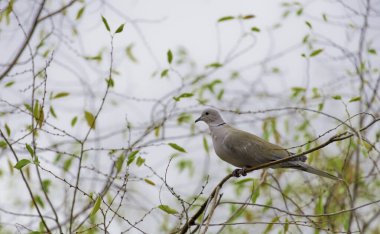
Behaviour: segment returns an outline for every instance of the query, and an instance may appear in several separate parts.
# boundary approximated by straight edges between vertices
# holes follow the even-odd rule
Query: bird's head
[[[224,123],[224,121],[220,114],[217,110],[210,108],[208,108],[204,110],[199,118],[194,121],[197,122],[202,121],[204,122],[210,126],[216,126]]]

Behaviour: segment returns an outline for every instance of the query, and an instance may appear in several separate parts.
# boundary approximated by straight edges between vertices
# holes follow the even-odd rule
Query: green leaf
[[[167,54],[167,60],[169,64],[171,64],[173,59],[173,55],[170,49],[169,51],[168,49]]]
[[[143,164],[145,163],[145,159],[139,156],[136,161],[136,165],[139,167]]]
[[[218,68],[223,66],[224,65],[219,63],[215,62],[217,63],[213,63],[206,65],[206,68]]]
[[[85,9],[85,7],[83,7],[79,9],[76,16],[76,20],[80,19],[82,16]]]
[[[209,154],[209,146],[207,140],[205,136],[203,136],[203,146],[206,153]]]
[[[195,95],[192,93],[184,93],[182,94],[177,97],[173,97],[173,99],[177,102],[181,100],[179,99],[185,98],[189,98]]]
[[[46,179],[42,181],[42,186],[43,192],[44,190],[47,194],[49,191],[49,189],[52,183],[51,180],[47,179]]]
[[[352,102],[356,102],[361,100],[361,97],[359,96],[355,97],[354,97],[349,100],[350,104]]]
[[[368,49],[368,53],[371,54],[376,55],[377,53],[378,52],[374,49]]]
[[[6,87],[11,87],[15,82],[14,81],[10,81],[8,82],[3,86]]]
[[[116,29],[115,34],[120,33],[122,32],[124,28],[124,24],[122,24]]]
[[[34,155],[34,150],[33,149],[30,145],[26,144],[26,148],[30,154],[32,158],[33,158],[35,154]]]
[[[35,103],[33,113],[33,115],[36,121],[38,126],[41,127],[42,127],[42,126],[44,119],[44,114],[42,105],[39,104],[38,99]]]
[[[57,93],[57,94],[53,96],[53,99],[56,99],[65,97],[71,95],[67,92],[59,92],[61,93]]]
[[[126,53],[128,57],[133,63],[137,63],[138,61],[136,57],[134,55],[132,49],[133,51],[134,46],[133,42],[132,44],[128,45],[125,50]]]
[[[315,208],[315,214],[323,214],[323,199],[322,195],[320,195],[317,201]]]
[[[9,125],[5,123],[5,127],[7,135],[10,136],[11,132],[11,130],[9,126],[7,126]]]
[[[328,22],[328,19],[326,14],[324,13],[323,12],[322,17],[325,22]]]
[[[132,152],[128,155],[128,159],[127,164],[128,166],[134,161],[136,156],[139,151],[140,150],[137,150]]]
[[[303,11],[303,8],[302,7],[300,8],[296,11],[297,16],[298,16],[302,15]]]
[[[254,191],[251,198],[252,203],[254,203],[258,200],[257,199],[260,195],[260,189],[259,182],[257,179],[253,181],[253,189]]]
[[[103,23],[106,28],[106,30],[110,32],[110,28],[106,19],[102,16],[101,16]]]
[[[178,211],[172,208],[167,205],[159,205],[158,208],[165,212],[169,214],[177,214],[178,212]]]
[[[72,164],[73,158],[70,158],[64,161],[63,169],[65,173],[66,172],[70,169],[70,168]]]
[[[114,80],[111,78],[105,79],[106,82],[108,87],[114,87]]]
[[[256,32],[260,32],[261,30],[257,27],[253,27],[252,26],[251,31]]]
[[[332,96],[332,98],[336,100],[340,100],[343,98],[339,95]]]
[[[153,181],[146,178],[144,178],[144,181],[148,184],[154,186],[156,185]]]
[[[0,148],[5,149],[7,147],[7,143],[4,141],[0,141]]]
[[[319,49],[312,51],[310,55],[310,57],[314,57],[318,55],[323,52],[323,49]]]
[[[276,217],[272,219],[270,223],[270,225],[269,223],[266,229],[265,228],[264,234],[265,234],[269,233],[272,229],[275,222],[276,223],[280,218],[278,217]]]
[[[123,164],[125,160],[125,155],[123,152],[117,159],[115,163],[115,166],[117,170],[117,172],[120,172],[122,168]]]
[[[246,20],[255,18],[256,16],[252,14],[248,15],[245,15],[240,17],[241,19]]]
[[[312,26],[310,22],[309,21],[305,21],[305,23],[311,30],[312,28]]]
[[[284,230],[284,234],[286,234],[288,232],[289,226],[289,222],[287,218],[285,220]]]
[[[168,76],[169,70],[168,69],[164,69],[161,73],[161,78],[166,77]]]
[[[39,195],[35,195],[37,196],[34,196],[34,199],[37,204],[43,208],[44,208],[44,203],[42,199]]]
[[[87,123],[90,128],[95,129],[95,119],[92,113],[91,113],[87,111],[85,111],[85,118]]]
[[[91,212],[90,215],[91,216],[92,216],[96,214],[100,208],[100,207],[102,200],[100,196],[98,196],[95,202],[94,207],[93,207]]]
[[[50,110],[51,115],[55,118],[57,118],[57,116],[53,107],[54,106],[50,106],[49,110]]]
[[[221,89],[218,94],[217,96],[217,100],[220,101],[222,100],[224,93],[224,89]]]
[[[78,120],[77,116],[76,116],[72,118],[71,122],[71,126],[74,127],[77,122],[77,118]]]
[[[27,159],[22,159],[18,161],[14,167],[15,168],[19,170],[20,170],[25,166],[31,163],[31,161]]]
[[[224,16],[226,17],[219,18],[217,22],[222,22],[232,20],[236,18],[233,16]]]
[[[180,152],[186,153],[186,150],[182,147],[174,143],[168,143],[169,146],[176,150]]]

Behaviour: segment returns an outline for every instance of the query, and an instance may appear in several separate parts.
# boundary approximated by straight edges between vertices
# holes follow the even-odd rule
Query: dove
[[[195,120],[195,123],[202,121],[206,123],[209,127],[215,152],[224,161],[239,168],[233,171],[233,176],[237,177],[246,175],[246,169],[292,156],[294,154],[279,146],[271,143],[255,135],[235,128],[226,123],[223,119],[220,113],[217,110],[210,108],[204,110],[199,118]],[[320,176],[335,180],[340,180],[339,178],[326,172],[317,169],[305,163],[306,159],[306,156],[300,156],[278,164],[273,165],[271,168],[288,168],[300,170]]]

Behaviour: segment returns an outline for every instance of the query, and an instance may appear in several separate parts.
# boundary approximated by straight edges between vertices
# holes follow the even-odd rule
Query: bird
[[[195,123],[204,121],[208,125],[212,139],[215,152],[220,159],[238,168],[233,171],[232,175],[236,177],[245,176],[247,175],[246,171],[247,169],[295,155],[295,154],[277,145],[271,143],[251,133],[237,129],[231,126],[224,121],[220,113],[216,109],[208,108],[204,110],[199,118],[195,120]],[[323,171],[315,168],[305,163],[307,157],[303,155],[281,163],[273,165],[271,168],[288,168],[295,169],[314,174],[320,176],[335,180],[341,180],[340,178]]]

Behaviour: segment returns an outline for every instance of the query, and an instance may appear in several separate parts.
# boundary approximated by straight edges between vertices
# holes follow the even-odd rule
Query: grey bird
[[[267,163],[285,158],[294,155],[294,154],[281,147],[271,143],[255,135],[232,127],[225,122],[219,112],[214,109],[208,108],[201,113],[201,115],[195,122],[203,121],[208,125],[212,138],[214,149],[217,155],[223,160],[241,169],[234,170],[233,175],[238,178],[241,175],[246,176],[246,168],[255,167]],[[331,179],[340,180],[338,177],[312,167],[305,163],[306,159],[306,156],[300,156],[285,162],[274,165],[272,168],[290,168],[303,171]]]

